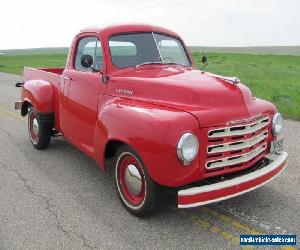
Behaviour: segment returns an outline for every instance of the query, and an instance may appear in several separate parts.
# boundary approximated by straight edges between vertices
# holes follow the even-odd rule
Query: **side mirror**
[[[91,55],[82,55],[81,60],[81,65],[86,68],[91,68],[93,64],[93,59]]]
[[[208,61],[208,59],[206,55],[203,55],[201,60],[203,64],[206,64]]]

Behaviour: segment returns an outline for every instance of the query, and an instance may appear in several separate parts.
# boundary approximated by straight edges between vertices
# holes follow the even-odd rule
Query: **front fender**
[[[141,157],[149,174],[154,181],[165,186],[178,186],[186,184],[196,180],[200,178],[199,164],[199,160],[198,156],[189,166],[184,166],[177,157],[177,145],[180,137],[186,132],[191,132],[197,135],[199,131],[199,124],[195,117],[188,113],[165,107],[147,103],[127,99],[117,98],[110,98],[100,109],[98,117],[95,140],[95,148],[96,152],[105,152],[106,144],[111,140],[117,140],[125,143],[132,147]],[[98,156],[99,164],[105,166],[104,154]]]
[[[25,82],[25,83],[22,90],[22,103],[27,102],[31,104],[35,108],[37,112],[52,112],[54,111],[53,106],[53,102],[54,96],[53,87],[49,82],[41,80],[32,80]]]

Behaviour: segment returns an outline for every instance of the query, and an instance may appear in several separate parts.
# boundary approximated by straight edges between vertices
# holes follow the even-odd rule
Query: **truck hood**
[[[258,115],[274,113],[275,107],[270,103],[259,99],[253,98],[250,90],[244,85],[240,83],[235,84],[230,81],[219,78],[197,70],[178,67],[159,67],[151,66],[141,70],[128,70],[120,71],[116,74],[111,76],[110,92],[118,96],[151,103],[191,113],[198,119],[201,127],[215,126],[220,125],[232,120],[247,119]]]

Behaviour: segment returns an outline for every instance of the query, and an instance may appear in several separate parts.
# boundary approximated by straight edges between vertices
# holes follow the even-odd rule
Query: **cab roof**
[[[144,32],[154,32],[168,34],[174,36],[179,37],[179,35],[172,31],[168,29],[157,26],[150,25],[146,24],[121,24],[117,25],[113,25],[102,27],[92,27],[86,28],[80,31],[79,35],[83,33],[97,33],[100,35],[108,37],[115,34],[125,33]]]

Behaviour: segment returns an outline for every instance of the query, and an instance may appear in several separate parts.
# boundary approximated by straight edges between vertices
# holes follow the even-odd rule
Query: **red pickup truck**
[[[22,87],[21,101],[16,102],[15,107],[21,110],[21,116],[28,115],[28,128],[30,140],[35,148],[44,149],[48,147],[52,136],[61,133],[70,143],[95,160],[101,169],[106,170],[113,164],[116,188],[123,206],[135,216],[144,216],[158,206],[162,187],[172,188],[178,195],[178,207],[183,208],[199,206],[227,199],[245,193],[263,185],[275,177],[285,168],[288,154],[282,150],[282,141],[277,138],[282,128],[282,117],[271,103],[252,96],[251,91],[236,78],[216,75],[196,69],[195,64],[180,36],[167,29],[146,25],[120,25],[110,27],[85,29],[76,36],[71,46],[65,68],[52,68],[36,69],[25,67],[23,82],[16,84]]]

